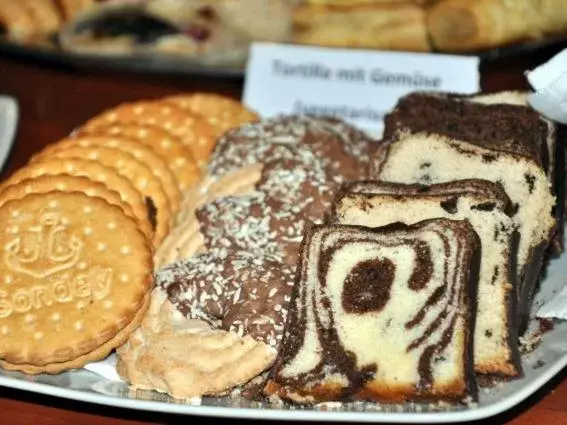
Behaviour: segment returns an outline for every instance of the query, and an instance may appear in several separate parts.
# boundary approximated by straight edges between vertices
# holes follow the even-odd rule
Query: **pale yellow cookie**
[[[103,183],[110,190],[120,194],[122,201],[131,207],[132,212],[135,217],[142,232],[151,240],[154,232],[152,227],[148,218],[148,210],[141,193],[135,189],[129,180],[119,174],[112,168],[104,166],[98,162],[84,159],[73,159],[69,158],[63,159],[51,158],[43,161],[29,164],[15,172],[11,177],[2,183],[0,190],[6,187],[17,183],[23,180],[48,175],[52,176],[65,174],[75,176],[84,176],[95,182]]]
[[[179,207],[181,199],[181,194],[177,180],[167,165],[164,159],[147,146],[135,140],[117,136],[98,136],[92,135],[61,140],[44,148],[41,152],[32,158],[35,160],[48,157],[56,152],[78,146],[86,147],[95,146],[105,146],[118,149],[132,155],[141,163],[147,166],[160,181],[168,197],[172,210],[176,212]]]
[[[169,102],[153,101],[142,101],[138,102],[123,104],[109,110],[91,119],[83,127],[90,130],[98,127],[102,127],[118,123],[139,123],[157,126],[180,138],[183,143],[190,148],[197,163],[201,168],[206,166],[216,142],[214,129],[204,118],[181,108]]]
[[[123,214],[121,209],[101,199],[76,192],[70,193],[56,191],[43,194],[30,194],[23,198],[6,202],[0,208],[0,245],[3,249],[0,264],[1,299],[0,304],[0,358],[8,363],[36,366],[67,362],[90,353],[110,340],[134,320],[152,284],[152,250],[135,222]]]
[[[90,131],[88,129],[84,129],[78,132],[77,137],[87,134],[126,137],[133,139],[145,144],[166,160],[168,165],[177,179],[180,189],[183,193],[194,186],[201,176],[201,171],[196,162],[190,149],[182,143],[179,138],[164,130],[156,126],[133,123],[129,124],[113,124],[106,127],[99,127]]]
[[[167,393],[173,397],[183,399],[206,395],[218,395],[234,387],[245,383],[258,375],[273,363],[275,356],[275,350],[249,336],[240,337],[236,333],[212,329],[204,322],[185,318],[171,304],[161,290],[157,288],[153,291],[151,307],[141,327],[133,333],[128,342],[117,351],[119,359],[117,369],[120,375],[130,383],[133,389],[154,390]]]
[[[153,173],[150,169],[139,161],[132,155],[118,149],[102,146],[96,146],[86,147],[76,146],[51,153],[50,158],[82,158],[98,162],[105,166],[110,167],[129,180],[132,184],[145,198],[150,200],[155,207],[155,231],[153,237],[154,246],[158,247],[169,232],[170,226],[170,221],[172,217],[171,207],[164,189],[159,179]],[[36,163],[41,164],[42,160]]]
[[[164,99],[192,112],[204,116],[214,129],[217,138],[228,130],[239,126],[246,123],[258,121],[260,116],[248,109],[241,103],[228,97],[212,93],[194,93],[192,94],[182,94],[168,97]]]
[[[25,196],[32,193],[46,193],[56,190],[64,192],[82,192],[89,196],[98,197],[102,198],[110,204],[118,206],[127,216],[136,220],[130,206],[121,199],[120,194],[110,189],[102,183],[95,182],[86,177],[62,174],[56,175],[44,175],[22,180],[13,184],[6,186],[0,191],[0,205],[10,200],[23,198]]]
[[[133,320],[128,324],[115,336],[99,347],[92,351],[75,359],[70,360],[66,362],[49,364],[42,366],[37,366],[26,364],[14,364],[4,361],[0,361],[0,367],[7,370],[18,371],[31,375],[43,373],[54,374],[60,373],[66,370],[80,368],[89,363],[99,361],[107,357],[112,350],[124,344],[131,334],[134,331],[139,327],[146,313],[150,303],[150,293],[148,292],[144,297],[142,302]]]

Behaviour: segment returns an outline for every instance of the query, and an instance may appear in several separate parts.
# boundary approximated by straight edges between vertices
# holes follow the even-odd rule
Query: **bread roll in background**
[[[418,4],[407,3],[367,4],[351,7],[302,4],[297,7],[294,12],[294,43],[339,47],[347,47],[370,48],[388,50],[430,51],[427,34],[424,9]]]
[[[63,23],[71,19],[78,14],[95,4],[95,0],[0,0],[0,36],[3,35],[12,40],[21,41],[28,41],[33,38],[42,37],[57,32]]]
[[[34,32],[34,23],[27,9],[23,3],[10,0],[0,0],[0,34],[3,34],[11,39],[20,41],[28,39]]]
[[[56,5],[52,1],[40,0],[20,0],[20,4],[22,2],[34,24],[35,31],[33,32],[40,34],[49,34],[57,31],[62,23],[62,18],[60,15]]]
[[[393,3],[397,4],[404,3],[411,3],[418,4],[429,5],[440,0],[304,0],[305,3],[314,4],[324,5],[347,6],[355,6],[363,4],[384,4]]]
[[[461,52],[477,50],[499,46],[518,41],[539,38],[546,34],[556,33],[567,30],[567,2],[563,0],[445,0],[434,5],[428,12],[427,21],[430,35],[434,48],[441,51]]]

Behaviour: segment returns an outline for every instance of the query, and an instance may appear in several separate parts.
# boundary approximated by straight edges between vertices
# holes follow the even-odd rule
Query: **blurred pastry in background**
[[[203,58],[242,61],[246,56],[251,41],[288,41],[291,29],[291,14],[285,0],[151,0],[144,2],[113,2],[102,5],[80,16],[61,32],[60,43],[65,50],[82,53],[109,53],[113,54],[155,52],[178,54]]]
[[[480,51],[550,37],[567,36],[567,15],[564,11],[567,0],[0,0],[0,38],[20,43],[44,45],[59,48],[71,53],[108,55],[114,58],[129,57],[132,53],[146,55],[153,63],[154,53],[162,53],[187,59],[204,66],[235,66],[241,68],[245,63],[251,43],[263,41],[333,47],[424,52],[429,51],[463,53]]]
[[[233,34],[226,30],[224,25],[211,13],[202,11],[199,6],[193,4],[183,17],[183,24],[179,21],[169,19],[165,16],[147,8],[143,5],[135,5],[109,4],[90,11],[80,16],[62,31],[59,38],[63,49],[77,53],[125,54],[151,52],[174,53],[181,53],[197,55],[205,55],[230,50],[234,52],[240,50],[243,43]]]
[[[12,0],[0,0],[0,34],[4,35],[11,39],[22,40],[29,38],[34,33],[34,24],[30,16],[22,2],[15,2]]]
[[[332,6],[330,5],[339,6],[355,6],[365,4],[400,4],[404,3],[425,4],[431,4],[439,0],[304,0],[305,3],[314,4],[325,5]]]
[[[421,52],[430,50],[426,26],[426,13],[424,7],[408,2],[402,2],[383,4],[369,3],[349,6],[336,6],[305,4],[298,5],[293,14],[294,32],[293,42],[303,44],[340,47],[351,47],[390,50],[416,51]]]
[[[35,32],[42,34],[48,34],[57,31],[64,20],[64,16],[57,7],[54,2],[43,0],[20,0],[29,15],[31,20],[34,24]]]
[[[431,38],[435,49],[440,51],[461,52],[478,50],[500,46],[519,41],[542,38],[543,36],[567,31],[566,0],[446,0],[438,3],[429,10],[427,20]]]
[[[195,19],[195,15],[209,21],[220,21],[231,31],[250,40],[263,41],[288,41],[291,29],[291,8],[292,2],[288,0],[147,0],[146,9],[150,12],[183,26]]]
[[[74,18],[78,14],[83,12],[89,8],[95,6],[97,2],[101,2],[104,0],[41,0],[46,1],[54,2],[57,7],[60,8],[63,17],[63,21],[67,21]]]
[[[0,0],[0,35],[4,35],[9,39],[21,41],[26,41],[35,37],[44,37],[52,34],[58,31],[65,22],[73,18],[79,13],[94,5],[95,0]]]

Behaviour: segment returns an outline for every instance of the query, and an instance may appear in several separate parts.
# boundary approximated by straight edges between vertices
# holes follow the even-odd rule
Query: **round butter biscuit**
[[[156,126],[132,123],[133,124],[115,124],[104,127],[100,127],[92,130],[84,129],[75,136],[79,137],[90,134],[95,135],[106,135],[116,137],[126,137],[140,142],[146,145],[152,149],[165,160],[178,181],[180,189],[183,193],[194,186],[201,176],[201,171],[196,162],[190,149],[182,143],[179,138],[164,130]]]
[[[0,358],[9,363],[36,366],[67,362],[93,351],[113,338],[134,320],[152,284],[152,250],[135,222],[124,214],[121,209],[101,199],[76,192],[72,193],[55,191],[43,194],[31,194],[21,199],[9,201],[0,207],[0,245],[3,251],[0,272],[2,283],[2,295],[0,303]]]
[[[180,138],[183,143],[190,148],[197,163],[202,168],[206,166],[211,153],[214,148],[216,140],[214,130],[208,122],[203,117],[185,110],[169,102],[153,101],[141,101],[139,102],[123,104],[102,113],[87,122],[83,127],[91,130],[98,127],[102,127],[117,123],[137,123],[153,125],[157,126]]]
[[[153,236],[153,240],[154,246],[158,247],[169,232],[172,215],[171,207],[164,189],[160,181],[153,173],[150,169],[139,161],[132,155],[118,149],[102,146],[94,146],[88,147],[76,146],[51,153],[50,157],[63,158],[84,158],[98,162],[105,166],[113,168],[120,174],[129,180],[138,191],[146,198],[150,200],[155,208],[155,229]],[[153,221],[154,217],[149,218]],[[151,216],[152,212],[148,213]]]
[[[242,103],[227,97],[212,93],[196,93],[192,94],[183,94],[171,96],[164,99],[164,101],[171,102],[182,108],[201,115],[206,118],[209,123],[214,129],[216,137],[219,137],[227,131],[246,123],[258,121],[259,117],[256,113],[246,108]]]
[[[29,194],[36,193],[47,193],[55,190],[65,192],[82,192],[89,196],[98,197],[102,198],[110,204],[118,206],[128,217],[135,219],[132,209],[129,205],[122,201],[120,194],[110,189],[102,183],[95,182],[85,177],[62,174],[57,175],[44,175],[22,180],[16,183],[4,187],[0,192],[0,206],[10,200],[22,198]]]
[[[122,137],[110,136],[83,136],[61,140],[44,148],[41,152],[33,157],[34,160],[44,158],[68,148],[79,146],[83,147],[98,146],[105,146],[121,150],[132,155],[141,163],[147,166],[161,182],[169,201],[173,211],[177,211],[179,207],[181,199],[181,195],[178,182],[162,157],[155,153],[152,149],[137,141]]]
[[[110,190],[120,194],[122,201],[131,207],[132,212],[137,221],[142,232],[151,240],[153,236],[153,230],[148,217],[148,210],[141,193],[133,187],[130,181],[118,173],[115,169],[104,166],[98,162],[84,159],[74,159],[68,158],[64,159],[52,158],[29,164],[15,172],[1,186],[2,189],[10,185],[16,184],[22,180],[44,176],[52,176],[67,175],[85,177],[95,182],[102,183]]]
[[[86,354],[66,362],[49,364],[42,366],[37,366],[26,364],[14,364],[4,361],[0,361],[0,367],[6,370],[15,371],[19,371],[29,375],[34,375],[42,373],[56,374],[67,370],[80,368],[89,363],[101,360],[108,356],[112,350],[124,344],[132,333],[139,327],[149,307],[151,298],[150,293],[147,293],[144,298],[133,320],[128,324],[114,337],[94,350]]]

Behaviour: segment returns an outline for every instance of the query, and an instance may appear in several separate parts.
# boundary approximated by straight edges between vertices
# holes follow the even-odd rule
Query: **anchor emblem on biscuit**
[[[46,213],[40,217],[38,226],[31,226],[23,236],[19,236],[5,245],[4,258],[6,265],[15,272],[20,272],[38,278],[44,278],[56,273],[73,267],[78,260],[83,246],[83,241],[74,235],[68,236],[65,231],[66,229],[57,213]]]

